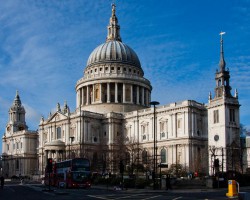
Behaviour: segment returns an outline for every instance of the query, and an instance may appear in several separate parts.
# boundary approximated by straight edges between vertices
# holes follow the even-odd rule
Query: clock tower
[[[222,37],[225,32],[221,32],[220,47],[220,55],[219,68],[220,69],[216,70],[215,77],[216,86],[215,89],[215,94],[213,98],[210,92],[209,97],[209,101],[207,106],[208,112],[208,140],[209,170],[209,174],[213,175],[217,172],[225,172],[229,170],[234,170],[238,169],[240,161],[239,162],[240,140],[240,132],[239,109],[240,105],[238,99],[238,93],[236,89],[235,92],[234,97],[231,93],[230,78],[230,74],[229,69],[226,69],[226,63],[224,59],[223,41],[223,37]]]

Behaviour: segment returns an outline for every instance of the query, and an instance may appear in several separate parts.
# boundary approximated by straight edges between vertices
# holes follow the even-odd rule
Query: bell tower
[[[17,91],[12,105],[9,110],[9,120],[6,127],[6,133],[12,133],[23,130],[27,130],[28,128],[25,121],[25,113],[26,113],[24,108],[22,105],[18,91]]]
[[[220,32],[220,54],[219,69],[216,70],[215,77],[216,86],[215,87],[215,94],[213,98],[211,92],[209,94],[209,101],[207,106],[208,112],[208,140],[209,170],[209,174],[212,175],[218,172],[225,172],[229,170],[236,170],[239,168],[240,132],[240,128],[239,109],[240,105],[238,99],[238,93],[236,89],[233,97],[231,93],[230,78],[230,73],[229,69],[226,69],[226,63],[224,59],[223,40],[223,36],[226,32]]]

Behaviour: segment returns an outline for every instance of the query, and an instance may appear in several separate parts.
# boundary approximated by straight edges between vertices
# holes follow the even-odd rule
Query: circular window
[[[217,142],[219,139],[219,135],[215,135],[214,138],[215,141]]]

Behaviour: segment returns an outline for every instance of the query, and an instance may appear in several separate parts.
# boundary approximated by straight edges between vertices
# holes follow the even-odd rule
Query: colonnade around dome
[[[119,104],[117,103],[128,104],[134,104],[147,107],[150,107],[149,102],[150,104],[150,90],[146,87],[133,84],[129,83],[120,82],[116,81],[118,82],[99,83],[95,83],[81,87],[77,92],[77,106],[78,108],[81,104],[82,105],[86,106],[91,104],[110,103],[114,103]]]

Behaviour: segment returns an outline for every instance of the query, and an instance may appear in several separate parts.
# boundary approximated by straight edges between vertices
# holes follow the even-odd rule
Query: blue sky
[[[190,99],[207,104],[209,91],[214,92],[215,82],[215,72],[218,67],[220,44],[219,31],[225,31],[224,40],[225,59],[231,75],[230,83],[232,87],[232,94],[237,87],[239,94],[241,123],[250,129],[250,14],[250,0],[219,0],[215,1],[207,0],[124,0],[116,0],[116,6],[117,15],[121,29],[121,35],[123,42],[133,48],[139,57],[146,78],[150,80],[153,87],[152,100],[157,100],[163,105],[173,102]],[[47,117],[50,111],[55,110],[58,101],[61,105],[67,100],[70,110],[74,112],[76,99],[75,90],[75,84],[82,76],[88,57],[94,48],[105,41],[107,33],[106,29],[111,13],[111,0],[52,0],[48,1],[40,0],[0,0],[0,70],[1,74],[0,85],[0,136],[2,136],[8,120],[8,111],[18,90],[23,104],[26,110],[26,118],[27,124],[31,130],[36,130],[42,115]]]

